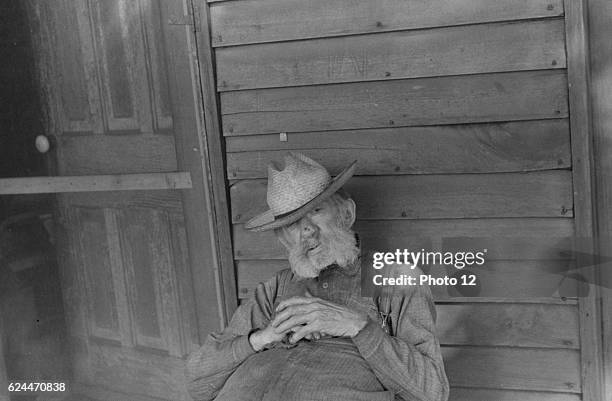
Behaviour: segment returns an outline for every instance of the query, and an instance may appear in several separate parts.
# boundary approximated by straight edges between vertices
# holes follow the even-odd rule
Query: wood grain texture
[[[84,283],[88,312],[85,318],[89,329],[88,334],[100,338],[119,341],[121,337],[119,330],[119,325],[117,307],[110,253],[109,245],[107,241],[106,230],[106,221],[103,209],[77,208],[75,212],[76,222],[79,228],[80,235],[79,242],[80,268]]]
[[[479,345],[548,348],[559,348],[578,349],[579,345],[578,311],[575,305],[503,303],[438,303],[443,300],[434,293],[437,304],[437,332],[442,345]],[[246,299],[252,296],[252,291],[257,284],[268,280],[277,272],[288,267],[288,261],[268,260],[254,260],[250,261],[239,261],[237,265],[237,274],[240,298]],[[507,285],[513,289],[521,289],[514,282]],[[481,285],[485,286],[493,284],[493,280],[487,280]],[[510,268],[507,263],[497,262],[496,265]],[[519,276],[525,279],[530,277],[513,270]]]
[[[98,175],[67,177],[44,177],[12,178],[0,179],[0,194],[26,194],[49,193],[78,192],[87,192],[133,190],[187,189],[192,187],[190,173],[150,173],[148,174],[132,174]]]
[[[357,204],[357,218],[362,220],[387,219],[473,218],[500,217],[572,217],[571,173],[567,171],[547,171],[518,174],[415,175],[354,177],[344,187],[351,195]],[[267,180],[241,180],[233,185],[230,190],[232,202],[232,219],[234,223],[242,223],[268,209],[266,200]]]
[[[392,249],[415,248],[414,244],[422,244],[428,240],[440,241],[444,238],[453,237],[475,237],[476,249],[486,246],[488,250],[487,260],[554,260],[560,258],[556,247],[574,234],[574,219],[556,218],[538,218],[516,219],[472,219],[357,221],[355,229],[359,234],[363,245],[370,249]],[[234,254],[236,259],[286,259],[285,250],[275,237],[274,233],[268,232],[255,233],[246,231],[242,224],[235,224],[234,229]],[[488,238],[492,243],[488,245],[482,240]]]
[[[70,136],[66,135],[58,138],[58,146],[62,148],[62,156],[59,162],[60,175],[114,174],[161,172],[169,172],[177,170],[175,143],[174,138],[169,135],[114,135]]]
[[[194,186],[191,191],[181,191],[181,197],[184,210],[186,237],[190,272],[189,285],[193,287],[193,292],[197,318],[194,322],[196,326],[198,338],[196,342],[201,343],[211,330],[218,330],[223,326],[224,318],[221,299],[219,298],[218,263],[211,210],[208,174],[206,166],[203,121],[198,92],[193,86],[197,86],[195,54],[196,50],[192,30],[180,25],[172,25],[162,24],[166,43],[170,44],[166,49],[165,59],[167,63],[178,164],[181,170],[190,172]],[[190,2],[159,2],[162,21],[167,21],[172,16],[181,16],[191,14]],[[226,241],[229,247],[232,241]]]
[[[246,89],[394,79],[544,69],[565,67],[564,24],[562,19],[529,22],[473,25],[467,26],[310,40],[297,42],[273,43],[223,48],[216,50],[217,76],[217,87],[219,91]]]
[[[573,166],[572,170],[575,202],[576,232],[578,236],[592,239],[587,252],[596,252],[597,248],[594,238],[597,234],[597,219],[595,207],[597,203],[595,182],[591,102],[590,89],[588,18],[587,0],[566,1],[566,44],[568,55],[569,106],[571,113],[571,135]],[[599,288],[592,284],[588,296],[580,299],[581,360],[583,387],[583,401],[592,401],[604,399],[603,354],[601,300],[598,294]],[[599,283],[599,276],[592,269],[584,274],[589,283]]]
[[[82,259],[79,254],[80,250],[79,231],[80,233],[78,210],[70,207],[65,196],[60,195],[57,199],[56,226],[56,253],[62,289],[63,304],[67,330],[72,338],[84,338],[87,334],[86,312],[87,306]]]
[[[232,179],[267,178],[267,166],[271,161],[282,165],[283,157],[291,150],[296,150],[316,160],[327,168],[333,176],[337,174],[354,160],[358,160],[356,175],[471,173],[525,171],[568,168],[571,164],[568,121],[563,119],[492,124],[476,124],[427,127],[414,127],[299,133],[288,133],[286,142],[279,141],[278,134],[226,137],[228,177]]]
[[[591,94],[595,161],[595,167],[597,195],[597,224],[599,240],[599,253],[611,249],[612,229],[612,211],[609,207],[612,203],[612,160],[609,156],[612,152],[612,71],[610,67],[612,63],[612,43],[609,39],[612,35],[612,26],[609,22],[612,17],[612,3],[605,0],[594,0],[588,2],[589,27],[590,65],[591,80],[589,89]],[[605,390],[604,399],[612,399],[612,289],[612,269],[601,269],[601,283],[604,288],[600,288],[602,297],[603,359]]]
[[[156,209],[123,209],[121,216],[121,240],[126,269],[126,280],[129,290],[133,332],[138,344],[167,351],[174,356],[182,356],[185,348],[181,332],[183,316],[179,307],[177,277],[173,261],[170,233],[170,220],[167,213]]]
[[[580,393],[581,389],[580,370],[580,353],[576,350],[558,350],[476,347],[445,347],[442,350],[447,375],[452,386],[464,386],[484,388],[549,391],[555,391],[573,393]]]
[[[130,306],[131,324],[136,345],[163,350],[167,350],[162,337],[162,322],[165,317],[161,310],[162,298],[158,290],[159,268],[153,255],[153,248],[161,245],[159,239],[153,237],[154,225],[154,212],[144,209],[132,209],[121,214],[120,228],[127,289]],[[168,249],[162,249],[161,252],[167,253]]]
[[[220,93],[224,135],[247,135],[267,133],[317,131],[325,130],[451,124],[557,118],[567,117],[567,83],[564,71],[546,70],[493,74],[355,83],[288,88],[264,89]]]
[[[166,38],[164,34],[160,0],[153,0],[142,4],[146,4],[142,9],[145,44],[145,56],[147,60],[151,75],[149,81],[149,85],[151,89],[151,98],[153,110],[153,115],[156,130],[171,129],[173,124],[167,63],[165,56],[167,53],[167,47]]]
[[[564,348],[579,349],[579,339],[578,312],[575,306],[535,304],[496,304],[477,303],[473,304],[447,304],[437,305],[437,331],[442,345],[479,345],[548,348]]]
[[[96,192],[64,193],[56,195],[60,199],[67,204],[71,206],[95,207],[114,208],[136,208],[140,207],[151,208],[160,208],[176,214],[183,214],[183,208],[179,191],[109,191],[107,192]]]
[[[569,262],[562,260],[537,260],[489,261],[487,256],[487,262],[482,266],[471,268],[466,268],[463,272],[476,275],[479,285],[479,291],[472,294],[461,294],[456,289],[445,286],[431,286],[432,293],[437,302],[484,302],[488,300],[514,302],[530,300],[537,303],[553,303],[561,300],[562,295],[566,299],[574,299],[577,292],[575,287],[576,283],[568,279],[558,272],[566,271]],[[240,299],[249,298],[258,282],[265,282],[277,272],[288,267],[288,260],[263,260],[239,260],[237,264],[237,274]],[[459,272],[451,267],[447,269],[437,266],[428,268],[426,272],[434,277],[456,276]],[[563,345],[577,349],[577,339]],[[411,242],[410,249],[415,249]]]
[[[132,317],[129,305],[128,292],[125,273],[126,269],[122,255],[122,247],[120,243],[120,238],[121,228],[119,225],[117,209],[104,208],[104,213],[106,232],[106,242],[108,245],[108,255],[112,272],[113,286],[117,308],[117,315],[120,338],[122,346],[132,347],[134,344],[134,338],[132,330]]]
[[[191,280],[189,253],[184,217],[182,214],[169,214],[170,218],[170,225],[174,271],[177,277],[178,292],[182,321],[182,325],[180,329],[182,349],[182,357],[199,348],[196,307],[193,286]]]
[[[582,397],[578,394],[573,394],[554,392],[544,392],[540,391],[536,392],[509,390],[496,390],[467,388],[453,387],[450,392],[450,401],[489,401],[493,400],[498,401],[580,401]]]
[[[200,17],[194,19],[194,24],[201,24],[195,33],[195,41],[191,40],[192,45],[188,48],[193,54],[197,54],[197,60],[192,60],[196,74],[194,82],[199,89],[200,112],[198,118],[202,128],[206,129],[206,135],[197,134],[203,154],[202,167],[208,185],[207,194],[212,216],[214,248],[219,270],[217,280],[219,288],[218,294],[222,328],[229,322],[237,305],[235,281],[235,268],[232,256],[232,247],[230,214],[228,204],[227,183],[223,173],[225,169],[222,141],[222,130],[220,124],[220,108],[215,86],[214,54],[211,42],[210,11],[207,2],[189,0],[192,15]]]
[[[142,15],[139,2],[120,0],[105,1],[93,0],[90,5],[92,17],[95,45],[99,57],[97,61],[100,68],[99,76],[101,84],[106,127],[108,131],[139,130],[145,132],[153,132],[152,103],[144,51],[144,39]]]
[[[469,281],[471,275],[475,275],[478,287],[474,289],[459,286],[432,286],[432,292],[435,298],[440,301],[459,302],[463,300],[467,302],[471,300],[483,301],[487,299],[506,300],[511,303],[530,299],[536,302],[549,303],[559,301],[564,305],[564,300],[576,300],[578,293],[578,281],[568,277],[563,273],[575,266],[571,260],[516,260],[506,261],[498,260],[496,261],[488,261],[482,266],[471,267],[458,271],[452,267],[445,267],[433,266],[428,272],[434,277],[454,277],[460,280],[462,275],[467,275]],[[455,251],[443,246],[444,251]],[[490,249],[485,247],[479,248],[474,247],[469,249]],[[555,245],[556,250],[561,248]]]
[[[63,127],[68,131],[93,131],[92,111],[89,97],[87,78],[93,78],[85,73],[91,71],[84,67],[88,64],[85,59],[85,49],[91,46],[91,43],[84,43],[79,31],[88,27],[80,17],[81,11],[77,5],[64,1],[60,1],[52,7],[54,15],[52,19],[56,25],[55,35],[51,39],[57,44],[62,42],[63,46],[57,46],[59,53],[56,58],[58,71],[64,79],[58,82],[61,101],[59,105],[62,111]],[[78,29],[74,29],[76,21]]]
[[[245,0],[224,2],[211,5],[212,37],[214,46],[331,36],[421,28],[499,21],[515,20],[558,16],[563,14],[563,4],[561,0],[545,1],[504,0],[492,2],[485,0],[437,0],[425,2],[413,0],[382,0],[372,3],[368,1],[336,0]]]

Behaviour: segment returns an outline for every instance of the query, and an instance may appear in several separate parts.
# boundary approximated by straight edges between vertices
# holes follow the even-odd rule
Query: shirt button
[[[329,283],[325,282],[322,284],[322,288],[326,289],[328,288],[328,284]]]

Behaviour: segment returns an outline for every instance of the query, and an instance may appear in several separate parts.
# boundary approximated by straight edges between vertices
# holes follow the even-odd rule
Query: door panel
[[[183,379],[183,358],[196,347],[206,333],[221,327],[223,317],[213,232],[214,216],[209,208],[202,149],[198,142],[199,127],[192,52],[193,30],[184,25],[168,25],[170,17],[187,15],[188,6],[181,0],[53,0],[35,4],[41,15],[48,15],[41,29],[46,51],[41,58],[50,62],[46,70],[52,131],[56,143],[58,175],[116,174],[190,171],[194,185],[190,190],[131,191],[63,194],[58,196],[60,262],[74,370],[73,388],[95,398],[129,399],[133,397],[174,400],[188,399]]]

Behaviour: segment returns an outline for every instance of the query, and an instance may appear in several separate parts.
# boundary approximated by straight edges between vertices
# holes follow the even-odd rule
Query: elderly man
[[[355,162],[333,179],[324,167],[304,155],[291,154],[286,157],[284,171],[269,166],[267,200],[270,210],[250,220],[245,227],[254,231],[273,230],[287,250],[290,268],[280,272],[270,280],[258,285],[252,298],[237,309],[229,325],[223,332],[211,334],[200,349],[191,355],[187,364],[188,388],[194,399],[231,401],[278,400],[382,401],[403,400],[439,401],[448,399],[448,384],[438,343],[434,331],[435,310],[430,291],[423,287],[412,288],[401,295],[383,297],[382,303],[360,295],[360,251],[357,237],[351,228],[355,220],[355,204],[340,188],[353,175]]]

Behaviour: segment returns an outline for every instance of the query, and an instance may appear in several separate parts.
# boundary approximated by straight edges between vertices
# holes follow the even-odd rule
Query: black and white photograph
[[[0,0],[0,401],[612,401],[612,0]]]

